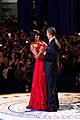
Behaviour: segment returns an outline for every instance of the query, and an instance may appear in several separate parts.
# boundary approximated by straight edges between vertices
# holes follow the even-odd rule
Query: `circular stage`
[[[0,95],[0,120],[44,120],[42,119],[46,120],[61,119],[61,120],[64,119],[77,119],[79,120],[80,118],[80,93],[59,93],[60,108],[59,109],[57,112],[51,112],[39,111],[35,111],[30,109],[26,109],[26,107],[28,104],[30,96],[30,93],[22,93],[24,94],[20,93],[22,94],[14,94],[4,95]]]

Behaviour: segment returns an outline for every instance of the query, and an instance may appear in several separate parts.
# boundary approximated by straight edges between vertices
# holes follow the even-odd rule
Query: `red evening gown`
[[[38,57],[35,62],[34,70],[33,75],[33,79],[32,83],[31,94],[29,104],[26,108],[36,110],[47,110],[47,96],[46,87],[46,83],[44,69],[44,56],[42,53],[39,60]],[[33,42],[34,43],[31,43],[36,45],[36,49],[38,53],[39,52],[39,48],[43,45],[42,44]]]

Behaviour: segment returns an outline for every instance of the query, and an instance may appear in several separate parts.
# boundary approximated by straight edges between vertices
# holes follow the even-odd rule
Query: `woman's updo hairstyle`
[[[30,42],[36,41],[35,40],[35,34],[40,35],[40,32],[37,30],[31,30],[29,34],[29,36]]]

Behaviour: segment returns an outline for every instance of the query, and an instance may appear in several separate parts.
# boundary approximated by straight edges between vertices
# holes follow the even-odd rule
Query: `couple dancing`
[[[56,86],[57,74],[57,70],[58,66],[57,61],[58,56],[59,44],[56,38],[55,39],[56,31],[54,27],[49,27],[47,30],[47,36],[49,40],[49,44],[48,45],[44,42],[38,39],[37,39],[39,35],[38,31],[34,31],[30,34],[32,34],[30,39],[31,41],[30,49],[34,55],[36,59],[34,68],[33,77],[31,93],[30,98],[29,104],[26,108],[28,109],[39,110],[53,112],[51,111],[56,112],[59,108],[59,103],[57,90]]]

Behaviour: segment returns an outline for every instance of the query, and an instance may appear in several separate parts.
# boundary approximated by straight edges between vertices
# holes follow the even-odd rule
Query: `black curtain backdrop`
[[[48,0],[48,24],[49,26],[53,26],[58,30],[56,31],[60,34],[74,34],[76,29],[76,18],[75,20],[76,14],[76,10],[75,12],[76,8],[75,10],[76,6],[76,0]]]
[[[33,29],[32,28],[33,14],[33,0],[18,0],[18,21],[20,30],[23,30],[29,32],[29,30]]]
[[[48,26],[54,26],[56,28],[57,32],[57,34],[59,34],[64,35],[64,34],[68,35],[72,35],[76,32],[80,32],[80,0],[35,0],[35,19],[37,23],[37,28],[42,29],[43,25],[44,25],[43,23],[45,19],[48,21]],[[34,14],[33,16],[33,0],[18,0],[18,18],[19,28],[23,30],[30,31],[28,30],[34,29],[32,23]]]
[[[35,9],[36,19],[37,25],[39,29],[42,29],[44,25],[44,21],[46,20],[47,14],[47,0],[35,0]]]
[[[22,3],[21,0],[18,0],[18,22],[20,30],[25,30],[25,22],[26,24],[25,20],[26,21],[25,17],[26,13],[25,9],[26,7],[25,0],[22,0]]]
[[[80,33],[80,0],[76,0],[77,4],[76,2],[77,5],[76,6],[76,32],[79,33]]]

